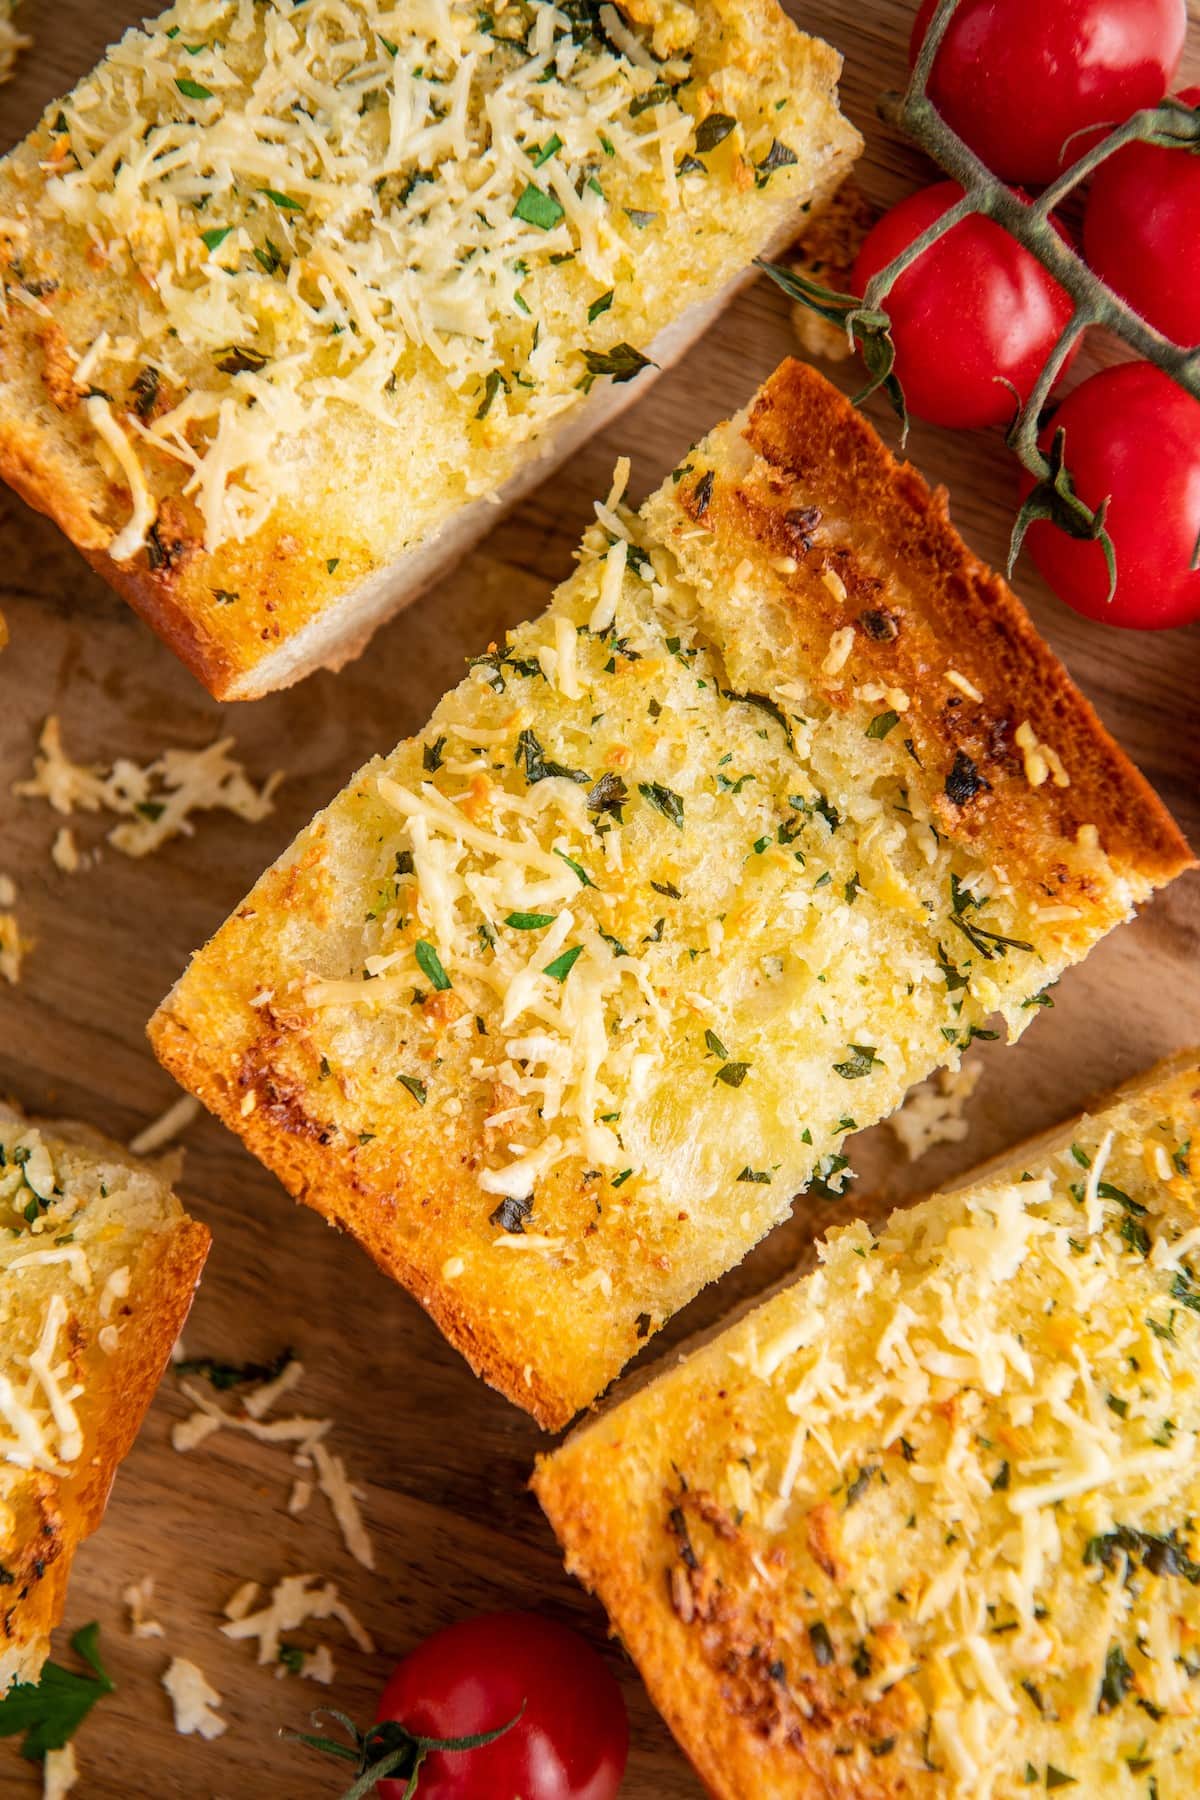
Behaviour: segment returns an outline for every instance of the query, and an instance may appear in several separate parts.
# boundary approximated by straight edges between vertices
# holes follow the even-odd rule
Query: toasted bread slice
[[[482,1374],[549,1426],[566,1422],[697,1289],[740,1260],[813,1177],[840,1185],[845,1134],[880,1118],[998,1011],[1014,1036],[1035,1014],[1027,1002],[1189,857],[1176,829],[1039,639],[1012,594],[968,554],[918,475],[896,465],[870,427],[814,372],[786,364],[740,420],[719,427],[636,515],[607,504],[548,612],[480,660],[419,736],[367,766],[276,863],[184,975],[149,1027],[159,1057],[301,1197],[352,1232],[424,1304]]]
[[[34,1124],[0,1104],[0,1696],[14,1681],[35,1682],[47,1654],[51,1632],[62,1615],[73,1552],[101,1521],[117,1466],[130,1449],[191,1303],[209,1245],[209,1231],[186,1215],[162,1172],[80,1126],[59,1122]]]
[[[204,0],[184,0],[127,36],[0,166],[0,252],[8,298],[0,324],[0,475],[54,520],[218,697],[251,698],[357,654],[378,624],[440,574],[497,520],[497,507],[527,490],[695,339],[763,251],[782,244],[848,170],[861,141],[837,110],[838,55],[795,29],[775,0],[568,0],[563,7],[527,0],[489,11],[471,0],[406,10],[382,0],[277,0],[231,13]]]
[[[542,1459],[533,1483],[575,1573],[598,1594],[667,1721],[713,1794],[728,1800],[888,1800],[901,1795],[987,1800],[1060,1787],[1084,1795],[1190,1797],[1200,1790],[1200,1720],[1195,1693],[1200,1584],[1200,1051],[1161,1065],[1092,1112],[954,1191],[894,1214],[877,1240],[861,1222],[828,1234],[818,1272],[793,1284]]]

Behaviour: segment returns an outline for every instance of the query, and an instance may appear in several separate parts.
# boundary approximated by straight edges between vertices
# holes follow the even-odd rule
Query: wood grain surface
[[[93,1800],[161,1796],[310,1800],[339,1792],[339,1771],[276,1736],[326,1699],[365,1722],[389,1661],[435,1627],[477,1610],[528,1605],[569,1620],[603,1644],[604,1619],[562,1572],[552,1538],[524,1485],[541,1439],[532,1423],[475,1381],[416,1305],[277,1186],[219,1126],[205,1119],[189,1129],[183,1191],[216,1240],[187,1337],[190,1352],[263,1359],[292,1344],[308,1369],[298,1407],[337,1420],[330,1442],[361,1487],[378,1557],[374,1576],[351,1561],[321,1499],[297,1519],[285,1512],[292,1471],[286,1452],[225,1433],[185,1458],[170,1449],[169,1427],[189,1409],[170,1376],[117,1483],[105,1526],[77,1558],[68,1623],[98,1618],[117,1689],[80,1730],[81,1794]],[[19,988],[0,986],[0,1088],[31,1108],[77,1114],[125,1140],[175,1098],[144,1043],[143,1023],[186,961],[266,864],[368,755],[416,729],[471,653],[538,608],[571,566],[571,552],[620,451],[633,453],[635,493],[647,491],[711,422],[735,408],[793,345],[785,302],[760,281],[685,362],[505,522],[453,575],[380,634],[356,666],[247,707],[218,708],[41,518],[0,494],[0,598],[13,638],[0,663],[0,868],[18,881],[21,924],[36,941]],[[969,1138],[907,1166],[886,1129],[854,1140],[855,1201],[872,1209],[931,1185],[1076,1108],[1090,1095],[1186,1042],[1200,1040],[1200,878],[1186,877],[1066,978],[1018,1048],[984,1045]],[[43,804],[11,799],[10,784],[29,771],[37,729],[53,711],[76,757],[149,759],[167,743],[199,747],[230,730],[252,774],[287,769],[273,817],[257,827],[214,814],[149,860],[134,863],[108,848],[87,872],[61,874],[48,857],[58,820]],[[1161,636],[1115,633],[1074,618],[1022,567],[1018,584],[1050,642],[1200,846],[1200,627]],[[378,1639],[378,1657],[360,1655],[330,1625],[315,1629],[335,1646],[339,1677],[330,1691],[255,1666],[251,1650],[216,1635],[221,1606],[239,1582],[311,1570],[334,1579]],[[798,20],[845,52],[844,104],[869,141],[861,179],[874,201],[897,199],[927,174],[919,158],[875,121],[876,94],[902,82],[912,0],[788,0]],[[25,0],[21,18],[37,40],[0,98],[0,140],[13,141],[140,11],[134,0]],[[985,557],[1002,560],[1013,499],[1013,468],[998,437],[914,429],[909,455],[930,477],[949,484],[955,521]],[[656,1355],[781,1276],[845,1207],[799,1204],[793,1219],[655,1342]],[[700,1791],[615,1645],[606,1652],[623,1681],[633,1726],[627,1800],[681,1800]],[[176,1736],[158,1679],[171,1653],[193,1657],[224,1696],[229,1732],[214,1744]],[[133,1641],[126,1629],[119,1591],[146,1573],[155,1576],[164,1641]],[[36,1772],[0,1743],[0,1793],[36,1793]],[[103,821],[76,821],[81,845],[102,844]]]

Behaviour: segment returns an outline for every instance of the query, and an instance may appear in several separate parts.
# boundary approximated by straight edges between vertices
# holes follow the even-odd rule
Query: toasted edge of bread
[[[764,1760],[769,1750],[722,1700],[712,1669],[704,1669],[705,1687],[697,1686],[695,1665],[680,1654],[679,1624],[664,1587],[642,1579],[636,1545],[622,1539],[619,1526],[620,1480],[609,1458],[594,1485],[573,1467],[572,1453],[637,1395],[700,1352],[713,1348],[732,1328],[808,1277],[787,1276],[717,1325],[687,1341],[673,1356],[625,1378],[606,1400],[598,1416],[579,1423],[556,1449],[538,1457],[530,1484],[562,1548],[566,1569],[600,1600],[615,1634],[635,1663],[652,1701],[694,1768],[716,1800],[740,1800],[763,1791]],[[949,1198],[1070,1146],[1082,1117],[1097,1118],[1111,1108],[1190,1076],[1195,1083],[1194,1100],[1200,1112],[1200,1048],[1179,1051],[1091,1101],[1082,1111],[987,1160],[936,1194]],[[832,1794],[860,1800],[887,1800],[914,1792],[906,1780],[897,1788],[883,1775],[866,1790],[857,1787],[820,1743],[802,1747],[788,1764],[786,1789],[776,1785],[781,1771],[772,1767],[770,1794],[786,1792],[794,1800],[829,1800]],[[934,1195],[923,1195],[899,1209],[902,1214]],[[939,1784],[929,1792],[950,1792]]]
[[[0,1696],[13,1681],[36,1682],[48,1654],[51,1633],[63,1617],[73,1554],[101,1523],[118,1467],[131,1450],[189,1312],[211,1243],[211,1235],[204,1225],[184,1213],[170,1228],[148,1234],[132,1275],[117,1349],[110,1355],[92,1356],[86,1393],[79,1406],[85,1446],[80,1456],[54,1484],[52,1532],[61,1547],[41,1580],[14,1596],[6,1591],[0,1614]],[[50,1138],[69,1138],[73,1145],[92,1145],[103,1159],[137,1166],[139,1160],[97,1134],[66,1121],[29,1119]]]

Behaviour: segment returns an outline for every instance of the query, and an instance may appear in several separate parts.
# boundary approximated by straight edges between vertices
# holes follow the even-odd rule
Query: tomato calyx
[[[1110,602],[1116,592],[1117,572],[1115,546],[1106,526],[1108,497],[1094,508],[1089,507],[1077,491],[1065,458],[1066,432],[1060,427],[1054,433],[1045,456],[1045,473],[1038,477],[1021,505],[1012,529],[1006,573],[1011,578],[1027,532],[1032,525],[1041,521],[1049,522],[1074,540],[1098,543],[1104,555],[1109,584],[1107,598]]]
[[[901,442],[907,437],[909,418],[903,390],[894,370],[896,352],[889,313],[880,306],[868,304],[863,298],[826,288],[798,270],[759,258],[756,263],[787,295],[829,323],[845,330],[862,357],[871,379],[866,386],[853,396],[852,404],[860,405],[879,389],[884,391],[901,424]]]
[[[356,1778],[339,1800],[364,1800],[383,1779],[404,1781],[403,1800],[409,1800],[417,1794],[422,1764],[432,1753],[451,1754],[481,1749],[504,1736],[518,1724],[525,1711],[524,1702],[518,1712],[504,1724],[492,1730],[459,1737],[436,1738],[413,1733],[397,1720],[383,1720],[363,1733],[349,1716],[335,1709],[320,1709],[309,1716],[314,1727],[323,1719],[334,1719],[350,1740],[349,1745],[321,1732],[310,1734],[285,1729],[280,1736],[355,1765]]]

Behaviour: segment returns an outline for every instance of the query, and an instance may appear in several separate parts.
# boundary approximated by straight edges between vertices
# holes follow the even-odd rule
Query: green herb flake
[[[590,324],[599,317],[610,310],[613,304],[615,293],[615,289],[610,289],[592,302],[588,309],[587,317]]]
[[[702,154],[707,154],[716,148],[736,128],[737,120],[729,114],[714,111],[698,124],[695,133],[695,143],[697,151]]]
[[[684,828],[684,802],[681,796],[660,782],[638,783],[638,790],[642,797],[680,830]]]
[[[435,947],[426,940],[417,940],[414,950],[417,963],[422,972],[436,990],[441,991],[449,990],[452,985]]]
[[[565,863],[576,876],[582,886],[591,888],[595,886],[583,866],[564,852],[555,848],[552,853]]]
[[[575,964],[583,952],[583,946],[578,945],[566,950],[545,967],[543,972],[561,984],[566,980]]]
[[[207,249],[212,252],[218,248],[232,232],[233,226],[211,228],[203,231],[200,235]]]
[[[563,207],[555,196],[529,182],[522,192],[514,208],[514,216],[542,231],[549,231],[555,228],[565,216]]]
[[[514,911],[503,920],[505,925],[516,930],[533,930],[542,929],[554,923],[555,915],[539,913]]]
[[[746,1165],[736,1177],[737,1182],[757,1184],[772,1184],[772,1175],[766,1171],[755,1170]]]
[[[196,100],[208,100],[214,98],[213,92],[201,83],[189,77],[176,77],[175,86],[181,94],[188,98]]]
[[[446,740],[444,735],[438,738],[431,744],[427,743],[423,744],[422,751],[423,769],[428,772],[436,772],[442,765]]]
[[[899,722],[899,714],[893,710],[888,710],[875,715],[867,726],[865,734],[868,739],[881,741],[887,737],[889,733]]]
[[[427,1090],[424,1084],[418,1078],[405,1074],[398,1074],[396,1079],[411,1095],[418,1105],[423,1107],[427,1100]]]
[[[305,210],[303,203],[279,191],[265,186],[258,191],[281,210],[301,213]]]
[[[92,1622],[78,1630],[70,1639],[71,1647],[91,1671],[90,1675],[79,1674],[52,1662],[46,1662],[37,1685],[17,1681],[0,1703],[0,1737],[24,1734],[20,1754],[30,1761],[43,1760],[50,1751],[64,1747],[101,1697],[116,1690],[99,1654],[99,1623]]]
[[[708,1053],[723,1061],[728,1061],[728,1051],[715,1032],[709,1028],[705,1030],[705,1041]]]
[[[532,159],[534,167],[540,167],[560,150],[563,146],[563,141],[558,134],[554,132]]]
[[[835,1072],[845,1079],[857,1079],[867,1076],[876,1065],[882,1066],[874,1046],[852,1045],[848,1046],[852,1054],[847,1060],[832,1065]]]
[[[723,1067],[718,1070],[714,1078],[714,1084],[718,1081],[732,1088],[737,1088],[742,1085],[751,1066],[750,1062],[740,1061],[730,1061],[725,1063]]]
[[[606,351],[585,350],[584,359],[588,374],[593,377],[610,376],[617,385],[631,380],[647,367],[655,366],[649,358],[628,343],[620,342]]]
[[[1047,1764],[1045,1776],[1045,1786],[1048,1791],[1072,1785],[1077,1785],[1077,1779],[1064,1771],[1051,1764]]]

